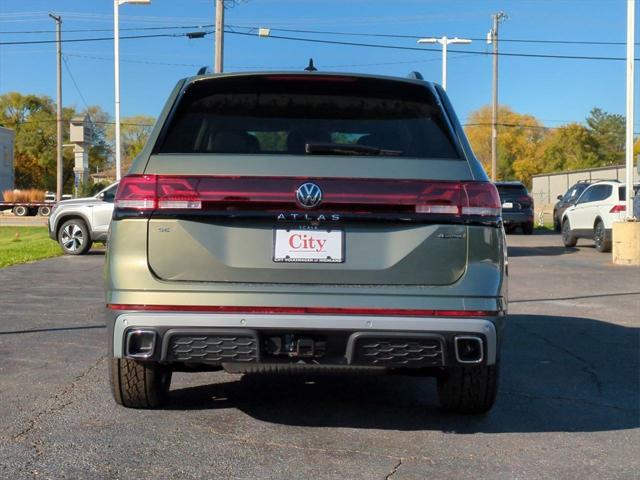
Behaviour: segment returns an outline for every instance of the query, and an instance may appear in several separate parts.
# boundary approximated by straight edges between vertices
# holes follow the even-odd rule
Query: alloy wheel
[[[605,239],[605,231],[604,226],[602,222],[598,222],[595,228],[594,239],[597,249],[601,249],[604,243]]]
[[[62,243],[66,249],[72,252],[78,250],[83,247],[84,242],[84,238],[82,230],[77,224],[69,224],[64,228],[62,232],[61,239]]]

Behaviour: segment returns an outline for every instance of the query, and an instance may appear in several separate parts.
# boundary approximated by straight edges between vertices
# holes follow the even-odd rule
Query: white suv
[[[607,252],[611,250],[611,231],[613,223],[624,219],[626,210],[626,186],[618,181],[601,181],[593,184],[584,190],[577,203],[566,210],[563,215],[561,224],[562,238],[565,247],[575,247],[578,238],[588,238],[593,239],[597,250],[601,252]],[[637,192],[637,185],[633,188]]]

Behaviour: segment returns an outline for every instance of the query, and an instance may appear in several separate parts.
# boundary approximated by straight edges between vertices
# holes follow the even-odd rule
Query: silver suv
[[[492,407],[496,395],[500,346],[506,309],[505,245],[499,194],[473,153],[445,92],[440,86],[420,80],[366,75],[286,73],[204,75],[180,81],[171,95],[147,143],[118,187],[105,267],[106,296],[112,389],[116,402],[129,407],[150,408],[160,406],[170,387],[172,372],[224,370],[231,372],[401,372],[437,377],[440,405],[448,411],[482,413]]]
[[[74,255],[85,254],[91,247],[93,242],[106,242],[108,230],[114,207],[114,201],[118,183],[114,183],[100,192],[96,196],[61,201],[54,206],[48,221],[49,234],[52,239],[58,241],[65,254]]]

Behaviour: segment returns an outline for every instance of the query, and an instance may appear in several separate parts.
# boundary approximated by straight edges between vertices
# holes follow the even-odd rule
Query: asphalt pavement
[[[510,316],[502,358],[501,386],[496,407],[485,417],[444,414],[438,410],[434,380],[409,377],[322,377],[309,382],[293,377],[255,377],[221,373],[175,374],[168,407],[155,411],[130,410],[114,405],[108,385],[105,331],[102,325],[102,252],[82,257],[63,257],[0,269],[0,478],[214,478],[415,479],[638,478],[640,434],[640,268],[611,265],[610,255],[597,253],[592,246],[564,249],[557,235],[510,235]]]

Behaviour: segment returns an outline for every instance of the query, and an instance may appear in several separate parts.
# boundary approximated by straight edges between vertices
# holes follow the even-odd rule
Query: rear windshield
[[[500,195],[527,195],[528,193],[526,189],[523,185],[502,185],[498,184],[496,186]]]
[[[345,150],[349,155],[381,155],[444,159],[461,159],[441,110],[429,88],[407,82],[334,76],[290,75],[268,75],[251,77],[233,77],[196,81],[188,87],[156,148],[156,153],[220,153],[243,154],[341,154],[340,150],[330,150],[332,146],[353,145]],[[309,150],[308,144],[324,146]]]
[[[624,201],[626,200],[626,186],[620,186],[619,189],[619,200]],[[640,185],[634,185],[633,187],[634,195],[632,196],[636,196],[639,194],[640,190]]]

